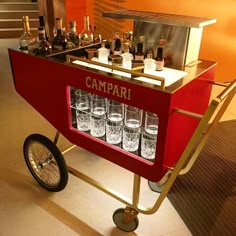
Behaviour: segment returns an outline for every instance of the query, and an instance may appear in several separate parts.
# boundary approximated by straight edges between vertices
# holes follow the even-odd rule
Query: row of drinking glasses
[[[147,159],[155,159],[156,144],[158,129],[158,117],[156,114],[149,112],[145,112],[144,130],[142,131],[143,110],[141,109],[112,100],[107,99],[98,95],[91,94],[83,90],[76,90],[75,93],[76,117],[78,130],[83,131],[90,132],[91,135],[98,138],[106,137],[107,142],[114,145],[122,144],[123,149],[129,152],[138,152],[141,137],[141,156]]]

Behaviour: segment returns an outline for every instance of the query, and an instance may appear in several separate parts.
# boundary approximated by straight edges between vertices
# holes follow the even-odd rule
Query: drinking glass
[[[98,95],[93,94],[91,97],[91,111],[90,118],[91,126],[90,133],[92,136],[100,138],[104,136],[105,134],[106,115],[106,98],[102,97]]]
[[[124,106],[122,103],[112,100],[108,100],[107,105],[107,112],[106,131],[106,141],[111,144],[117,144],[121,143],[122,137],[122,132],[124,113]]]
[[[75,99],[76,113],[77,129],[81,131],[89,131],[90,129],[90,93],[87,92],[79,89],[75,91]]]
[[[141,142],[141,155],[143,158],[151,160],[155,159],[156,148],[156,144],[158,131],[159,118],[158,117],[155,113],[147,112],[145,114],[145,124],[144,131],[142,135]]]
[[[131,152],[134,152],[138,150],[139,145],[140,133],[142,121],[142,117],[143,111],[140,109],[132,106],[126,105],[125,108],[125,120],[124,122],[122,146],[124,150]]]

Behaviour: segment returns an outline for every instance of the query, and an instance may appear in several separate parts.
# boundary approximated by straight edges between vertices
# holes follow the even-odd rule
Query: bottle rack
[[[124,9],[122,10],[104,12],[103,15],[105,17],[117,19],[133,20],[133,36],[135,41],[138,41],[139,36],[144,35],[145,40],[144,47],[149,47],[153,48],[155,53],[157,50],[157,41],[163,36],[166,41],[164,53],[165,61],[166,66],[177,69],[182,70],[187,65],[198,60],[199,53],[203,31],[203,27],[216,23],[216,18],[208,18],[164,13],[140,11],[130,10]]]

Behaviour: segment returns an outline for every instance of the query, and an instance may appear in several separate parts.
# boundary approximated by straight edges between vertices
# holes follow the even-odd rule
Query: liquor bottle
[[[122,65],[124,68],[131,69],[132,65],[133,56],[129,51],[129,47],[126,47],[124,53],[121,54],[122,58],[123,58],[122,63]]]
[[[115,41],[114,50],[113,51],[113,55],[121,55],[122,52],[121,47],[122,46],[120,38],[116,38]]]
[[[144,36],[140,36],[139,38],[139,42],[137,44],[137,49],[135,55],[135,60],[144,60],[143,44],[144,42]]]
[[[108,57],[110,54],[110,49],[108,49],[105,47],[106,41],[104,41],[106,40],[102,41],[101,46],[102,47],[98,49],[98,60],[103,63],[108,63]]]
[[[56,50],[61,51],[66,49],[67,44],[67,40],[65,36],[62,31],[63,27],[62,29],[62,18],[56,18],[56,25],[57,33],[52,42],[52,46],[53,50]]]
[[[74,48],[78,46],[79,46],[79,39],[78,35],[76,31],[76,21],[70,21],[69,24],[70,30],[67,34],[67,48]]]
[[[34,53],[38,55],[45,55],[50,54],[52,48],[51,44],[46,38],[45,28],[41,26],[39,26],[38,29],[38,38],[39,40],[37,48],[34,51]]]
[[[36,48],[37,42],[35,37],[30,33],[29,18],[28,16],[23,16],[22,20],[23,22],[23,32],[19,39],[20,47],[21,50],[29,50],[27,51],[31,52]]]
[[[162,71],[164,67],[163,48],[164,50],[165,41],[163,36],[162,36],[158,43],[157,54],[155,59],[156,61],[156,70],[158,71]]]
[[[88,45],[92,43],[93,43],[93,33],[91,29],[91,26],[89,22],[89,16],[84,16],[84,28],[82,32],[81,33],[81,41],[82,45]]]
[[[147,53],[147,57],[144,60],[144,73],[149,74],[153,74],[155,72],[156,68],[156,62],[153,58],[153,54],[152,51],[149,51],[149,53]]]
[[[45,38],[48,42],[49,40],[49,35],[48,28],[45,23],[45,19],[44,16],[39,16],[39,27],[43,27],[45,31]]]

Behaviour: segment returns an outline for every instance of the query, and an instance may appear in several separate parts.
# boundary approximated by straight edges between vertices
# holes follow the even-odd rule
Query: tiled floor
[[[139,214],[139,227],[135,232],[129,233],[123,232],[116,228],[112,220],[112,214],[118,208],[124,207],[123,204],[76,178],[70,175],[68,184],[63,192],[55,193],[50,193],[41,188],[34,180],[27,169],[23,159],[22,147],[24,140],[29,134],[36,133],[40,133],[52,139],[54,138],[55,130],[49,123],[16,93],[13,86],[12,79],[7,51],[7,47],[14,47],[18,45],[17,40],[0,40],[0,154],[0,203],[0,236],[23,236],[32,235],[37,236],[46,235],[69,236],[75,235],[88,236],[106,235],[113,236],[129,235],[146,236],[187,236],[192,235],[167,198],[166,198],[158,211],[152,215]],[[132,179],[133,174],[101,158],[89,153],[82,149],[77,148],[65,155],[67,163],[94,178],[129,197],[131,195]],[[157,194],[149,190],[146,181],[142,181],[141,202],[146,206],[151,206],[153,202],[157,199]],[[235,98],[226,112],[223,118],[225,120],[236,119],[236,108]],[[63,150],[70,144],[63,138],[59,142],[58,147]],[[222,88],[213,92],[218,93]],[[27,70],[27,64],[24,69]]]

